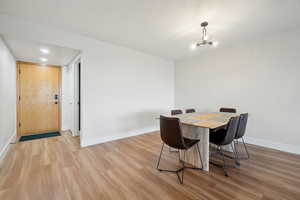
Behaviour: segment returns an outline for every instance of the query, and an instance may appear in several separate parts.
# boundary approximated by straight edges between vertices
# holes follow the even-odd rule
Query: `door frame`
[[[73,136],[81,136],[82,124],[82,58],[80,54],[75,60],[74,65],[74,106],[73,110],[74,110],[73,114],[74,120],[74,131]],[[80,73],[79,70],[79,62],[80,64]],[[80,105],[78,104],[79,102],[80,104]],[[79,116],[80,114],[80,118]],[[79,128],[80,126],[80,130]]]
[[[16,106],[16,120],[17,140],[18,141],[21,136],[20,129],[20,64],[26,64],[33,65],[37,67],[54,67],[59,69],[59,96],[60,98],[58,103],[59,105],[58,113],[59,111],[58,118],[59,128],[59,132],[61,132],[61,128],[62,112],[61,113],[62,107],[62,70],[61,66],[55,65],[42,65],[38,63],[21,61],[17,61],[16,64]]]

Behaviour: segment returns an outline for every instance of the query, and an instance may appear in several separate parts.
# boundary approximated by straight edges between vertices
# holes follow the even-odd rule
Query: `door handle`
[[[58,104],[59,100],[59,96],[60,95],[56,94],[54,96],[55,103],[53,104]]]

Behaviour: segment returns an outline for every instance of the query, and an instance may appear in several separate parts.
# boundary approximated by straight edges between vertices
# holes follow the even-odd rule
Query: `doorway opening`
[[[74,108],[74,127],[73,132],[72,130],[74,136],[80,136],[82,126],[81,125],[82,118],[81,111],[81,80],[82,64],[82,60],[80,56],[75,60],[74,65],[74,78],[75,76],[74,83],[74,103],[75,101]]]
[[[80,77],[82,65],[81,54],[80,50],[59,46],[55,44],[49,44],[39,41],[15,37],[7,35],[3,35],[3,39],[17,62],[16,83],[16,90],[17,121],[16,125],[17,131],[17,138],[24,136],[33,136],[26,139],[56,136],[56,133],[63,134],[68,134],[73,136],[80,135],[81,123],[82,118],[80,105],[81,87]],[[79,68],[77,67],[79,62]]]

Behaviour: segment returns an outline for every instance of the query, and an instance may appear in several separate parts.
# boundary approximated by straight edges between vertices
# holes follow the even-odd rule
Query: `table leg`
[[[202,135],[201,133],[200,142],[200,149],[203,165],[203,170],[208,171],[209,171],[209,131],[208,127]]]
[[[199,155],[196,145],[192,147],[188,150],[186,151],[186,155],[185,162],[190,164],[198,168],[203,168],[204,171],[209,171],[209,131],[208,127],[207,129],[202,128],[200,136],[200,142],[198,143],[201,155],[203,166],[201,165],[201,161]],[[183,151],[180,151],[180,155],[181,161],[183,158]]]

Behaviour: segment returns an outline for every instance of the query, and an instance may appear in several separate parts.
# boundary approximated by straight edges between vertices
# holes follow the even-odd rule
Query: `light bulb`
[[[41,48],[40,51],[45,54],[49,54],[51,52],[49,50],[45,48]]]
[[[47,59],[45,58],[41,58],[39,59],[43,62],[47,62]]]
[[[194,44],[190,45],[190,49],[193,50],[195,50],[197,48],[197,44],[196,43],[192,43]]]
[[[215,47],[219,45],[219,42],[218,41],[214,41],[212,45]]]
[[[207,36],[206,34],[203,39],[206,40],[210,39],[209,38],[208,34]]]

